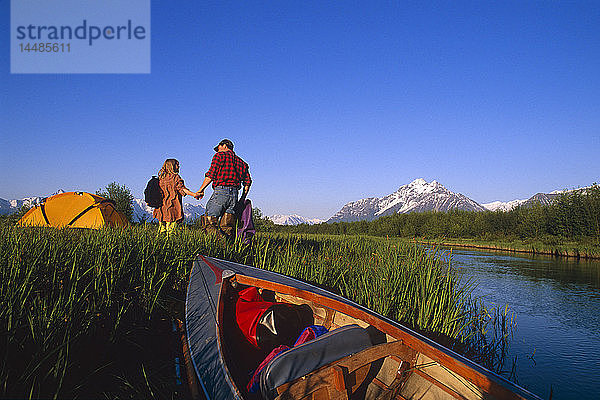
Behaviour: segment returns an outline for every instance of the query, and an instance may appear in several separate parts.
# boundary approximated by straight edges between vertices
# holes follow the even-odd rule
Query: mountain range
[[[452,192],[437,181],[428,182],[421,178],[402,186],[394,192],[380,198],[372,197],[350,202],[343,206],[341,210],[326,221],[314,218],[306,218],[296,214],[286,215],[279,214],[267,217],[276,224],[281,225],[313,224],[338,222],[369,221],[380,217],[397,213],[408,213],[415,212],[460,210],[475,211],[497,210],[508,211],[519,206],[527,206],[537,203],[545,205],[549,204],[558,196],[566,191],[556,191],[549,193],[538,193],[528,199],[505,202],[498,201],[484,204],[480,204],[462,194]],[[13,213],[17,211],[23,206],[31,207],[44,201],[45,197],[28,197],[23,199],[13,200],[0,199],[0,215]],[[153,209],[146,204],[143,199],[133,199],[134,222],[153,221],[152,213]],[[192,222],[205,213],[205,208],[200,205],[184,204],[184,213],[186,222]],[[60,189],[56,194],[65,192]]]
[[[29,198],[10,200],[0,199],[0,215],[12,214],[17,211],[24,206],[31,207],[35,205],[40,203],[43,198],[39,197],[27,197]]]
[[[538,193],[534,195],[528,199],[520,200],[514,200],[507,202],[502,202],[498,201],[490,203],[484,204],[483,205],[485,208],[491,211],[501,210],[502,211],[508,211],[519,206],[527,207],[535,204],[548,205],[552,203],[559,196],[564,193],[572,192],[575,191],[584,190],[587,188],[577,188],[579,189],[567,190],[560,190],[554,191],[550,193]]]
[[[266,217],[278,225],[289,225],[310,224],[308,225],[319,224],[326,221],[317,218],[309,219],[296,214],[286,215],[277,214],[272,216]]]
[[[48,197],[37,197],[28,197],[23,199],[11,200],[0,199],[0,215],[11,214],[18,211],[23,206],[31,207],[41,203]],[[136,222],[146,222],[156,221],[152,215],[153,209],[147,205],[143,199],[134,199],[132,203],[134,215],[133,220]],[[184,203],[183,210],[186,222],[192,222],[197,218],[204,214],[205,210],[201,205],[185,204]],[[50,195],[60,194],[65,192],[62,189]]]
[[[156,221],[152,215],[154,209],[146,204],[146,202],[142,199],[134,199],[132,203],[133,207],[134,215],[134,222],[141,222],[148,221],[146,222]],[[205,209],[203,206],[186,203],[183,204],[184,222],[190,223],[205,213]]]
[[[433,211],[465,210],[472,211],[509,211],[516,207],[521,206],[525,207],[538,203],[545,205],[549,204],[558,196],[566,191],[556,191],[549,193],[538,193],[528,199],[516,200],[505,202],[497,201],[489,203],[481,204],[459,193],[452,192],[436,181],[428,182],[421,178],[401,187],[395,192],[380,198],[367,198],[347,203],[343,208],[327,221],[313,220],[297,215],[275,215],[269,218],[277,224],[288,225],[303,223],[339,222],[368,221],[387,215],[398,213],[403,213]]]

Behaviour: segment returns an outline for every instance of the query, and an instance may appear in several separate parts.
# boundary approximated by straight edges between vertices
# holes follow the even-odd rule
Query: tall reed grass
[[[257,235],[251,248],[238,242],[229,244],[194,229],[181,229],[173,238],[160,237],[154,227],[142,226],[98,231],[15,227],[4,223],[0,228],[0,377],[0,396],[22,398],[128,397],[133,398],[173,398],[174,381],[162,336],[156,339],[154,330],[170,318],[183,318],[180,311],[192,262],[197,253],[252,265],[292,276],[324,287],[446,343],[497,371],[502,360],[502,348],[511,331],[510,318],[502,319],[500,311],[488,310],[471,296],[472,282],[464,282],[450,266],[448,258],[424,247],[383,238],[280,235]]]
[[[0,230],[0,329],[2,333],[0,375],[0,394],[8,397],[57,398],[99,395],[87,391],[85,381],[101,380],[107,381],[106,394],[121,386],[128,394],[127,385],[112,381],[102,374],[103,363],[116,363],[110,358],[103,355],[101,350],[121,349],[117,343],[134,330],[145,330],[150,324],[150,320],[174,309],[169,303],[182,300],[192,260],[199,253],[245,262],[249,261],[236,246],[223,246],[216,239],[188,230],[182,230],[173,241],[159,236],[154,228],[133,227],[126,229],[80,230],[37,228],[25,228],[3,225]],[[102,357],[98,360],[89,360],[90,357]]]
[[[361,236],[271,234],[259,236],[254,253],[255,261],[257,266],[317,284],[427,335],[493,370],[500,372],[504,365],[506,351],[514,329],[514,317],[508,308],[487,307],[482,300],[471,296],[476,282],[463,278],[459,272],[451,267],[451,254],[444,253],[435,248],[426,247],[396,239]]]

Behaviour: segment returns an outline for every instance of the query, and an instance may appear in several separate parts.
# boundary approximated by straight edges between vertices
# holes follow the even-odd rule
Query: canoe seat
[[[366,330],[356,325],[348,325],[329,332],[313,340],[297,346],[279,355],[268,364],[261,374],[260,381],[261,391],[265,399],[270,400],[274,399],[279,395],[277,388],[304,376],[322,367],[347,356],[359,352],[372,346],[370,336]]]
[[[394,400],[400,394],[410,368],[416,357],[416,352],[398,340],[371,346],[361,351],[325,365],[293,381],[284,384],[276,388],[277,396],[275,400],[347,400],[351,399],[380,400]]]

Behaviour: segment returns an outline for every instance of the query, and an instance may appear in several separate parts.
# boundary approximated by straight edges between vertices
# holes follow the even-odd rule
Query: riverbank
[[[591,259],[600,260],[600,246],[592,243],[572,242],[564,242],[560,243],[528,240],[507,240],[485,241],[487,240],[460,238],[441,238],[437,239],[415,239],[419,244],[453,247],[469,248],[481,250],[492,250],[539,255],[545,255],[578,259]]]

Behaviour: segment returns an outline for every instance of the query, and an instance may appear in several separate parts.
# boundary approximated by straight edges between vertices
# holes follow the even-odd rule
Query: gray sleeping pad
[[[348,325],[329,332],[313,340],[297,346],[280,354],[269,363],[262,372],[260,378],[261,391],[265,399],[272,400],[277,396],[276,388],[285,383],[293,381],[323,366],[372,346],[370,337],[366,330],[356,325]]]

